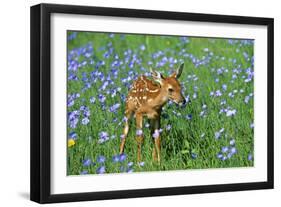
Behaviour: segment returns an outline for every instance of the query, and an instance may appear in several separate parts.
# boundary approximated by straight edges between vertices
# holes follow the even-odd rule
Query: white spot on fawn
[[[148,90],[149,92],[154,93],[159,91],[159,89],[154,89],[156,90]]]

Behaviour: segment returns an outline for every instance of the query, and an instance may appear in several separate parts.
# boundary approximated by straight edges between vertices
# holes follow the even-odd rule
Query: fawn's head
[[[184,63],[182,63],[176,71],[168,77],[165,77],[160,73],[156,71],[151,70],[152,76],[153,79],[160,84],[161,88],[161,92],[164,98],[166,98],[180,105],[185,104],[185,98],[182,94],[181,86],[178,80],[182,73],[184,65]]]

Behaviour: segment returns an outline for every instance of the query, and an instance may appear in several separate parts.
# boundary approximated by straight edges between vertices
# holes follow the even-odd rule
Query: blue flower
[[[114,112],[115,113],[120,106],[120,104],[118,103],[113,105],[109,108],[110,113],[111,112]]]
[[[191,120],[192,118],[192,114],[189,114],[184,117],[188,120]]]
[[[68,137],[73,139],[76,140],[77,138],[77,133],[73,131],[69,133]]]
[[[118,155],[114,155],[112,158],[113,163],[116,163],[120,161],[120,156]]]
[[[197,158],[197,154],[193,152],[191,154],[192,159],[196,159]]]
[[[77,118],[75,118],[71,120],[70,119],[69,124],[70,128],[76,128],[79,121],[79,119]]]
[[[134,171],[133,168],[128,168],[127,171],[127,173],[132,173]]]
[[[230,117],[228,116],[234,116],[236,113],[237,112],[236,109],[232,109],[234,110],[227,110],[226,115],[226,116]]]
[[[69,41],[70,41],[76,38],[77,34],[77,32],[75,32],[71,33],[70,36],[69,34],[67,38],[68,40]]]
[[[82,123],[83,125],[87,125],[88,124],[90,120],[86,117],[82,119]]]
[[[91,97],[90,99],[90,103],[95,103],[95,99],[96,101],[95,97]]]
[[[169,123],[166,127],[166,130],[169,131],[170,131],[172,127]]]
[[[215,138],[218,139],[220,138],[221,134],[220,132],[215,132]]]
[[[197,98],[197,94],[195,92],[193,95],[193,99],[196,99]]]
[[[140,48],[143,52],[146,48],[145,45],[141,45]]]
[[[104,156],[101,155],[97,157],[97,162],[100,163],[104,163],[106,159]]]
[[[88,174],[88,171],[86,170],[84,170],[80,172],[80,175],[84,175]]]
[[[160,132],[157,128],[152,135],[154,139],[155,137],[155,139],[158,138],[160,136]]]
[[[224,84],[223,83],[222,88],[225,92],[227,90],[227,86],[228,85]]]
[[[244,100],[245,103],[247,104],[249,102],[250,98],[249,96],[246,96]]]
[[[96,173],[98,174],[102,174],[106,172],[105,166],[100,166],[102,167],[97,168]]]
[[[223,158],[223,154],[222,153],[218,153],[217,156],[218,159],[222,159]]]
[[[235,147],[231,147],[230,150],[231,155],[232,154],[236,154],[237,153],[237,149]]]
[[[218,91],[215,91],[215,96],[218,97],[222,96],[222,94],[220,90],[216,90]]]
[[[124,153],[120,155],[119,158],[120,163],[121,162],[125,161],[127,156],[126,157],[126,153],[125,155]]]
[[[138,165],[142,167],[145,165],[145,162],[139,162]]]
[[[139,128],[136,132],[136,133],[137,136],[141,136],[143,133],[144,132],[140,129]]]
[[[83,166],[87,166],[86,167],[91,165],[92,163],[91,159],[85,159],[83,162]]]
[[[248,160],[251,161],[252,161],[253,157],[252,154],[248,154]]]
[[[132,167],[134,163],[133,162],[129,162],[127,165],[128,167]]]
[[[102,143],[108,140],[109,140],[109,134],[106,132],[103,131],[99,133],[99,143]]]
[[[231,139],[229,143],[231,145],[235,145],[235,140],[233,139]]]
[[[222,147],[221,151],[223,152],[221,153],[226,153],[229,149],[227,146],[223,146],[225,147]]]
[[[249,125],[251,126],[249,127],[253,129],[254,127],[254,123],[252,123]]]
[[[104,103],[106,99],[106,97],[104,95],[100,94],[99,93],[98,98],[101,103]]]

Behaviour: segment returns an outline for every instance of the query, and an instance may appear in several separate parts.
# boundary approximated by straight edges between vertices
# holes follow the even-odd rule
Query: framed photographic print
[[[41,203],[63,202],[153,196],[217,192],[273,188],[273,19],[266,18],[218,15],[112,8],[46,4],[31,6],[31,200]]]

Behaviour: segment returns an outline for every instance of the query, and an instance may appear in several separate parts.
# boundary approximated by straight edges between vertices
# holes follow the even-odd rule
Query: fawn
[[[143,132],[142,134],[143,120],[145,115],[150,121],[150,125],[151,135],[153,135],[154,139],[153,160],[160,162],[160,150],[161,146],[160,139],[160,122],[162,107],[170,100],[180,105],[185,104],[185,99],[181,91],[181,86],[178,79],[181,75],[183,70],[184,64],[182,63],[179,67],[173,74],[166,78],[160,73],[151,69],[150,69],[153,80],[149,80],[146,76],[142,76],[138,77],[138,79],[134,81],[126,99],[125,118],[125,125],[120,147],[120,154],[124,153],[124,148],[127,135],[129,131],[129,121],[132,115],[135,114],[137,131],[136,132],[136,140],[138,145],[137,152],[137,160],[141,162],[141,149],[143,141]]]

